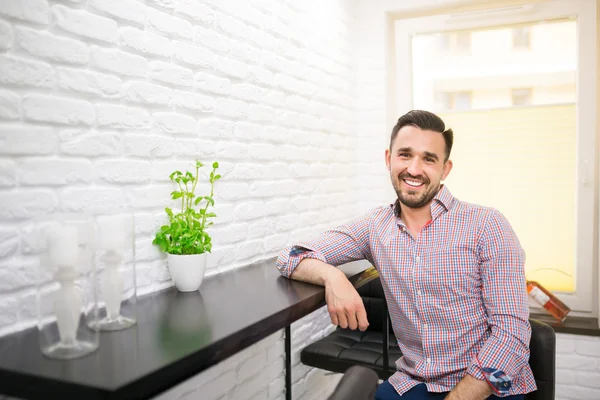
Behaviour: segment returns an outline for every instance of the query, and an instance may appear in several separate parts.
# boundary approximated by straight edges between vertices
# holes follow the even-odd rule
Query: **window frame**
[[[598,128],[596,115],[597,105],[597,49],[596,2],[581,0],[557,0],[553,1],[492,9],[484,9],[458,14],[438,14],[421,17],[392,20],[393,44],[391,57],[394,67],[390,77],[394,83],[389,110],[391,115],[401,115],[413,108],[412,65],[412,36],[419,34],[444,33],[455,31],[507,25],[532,23],[548,20],[570,18],[577,20],[577,63],[576,84],[577,88],[576,189],[576,210],[575,293],[556,292],[557,296],[572,308],[572,315],[597,316],[600,299],[598,295],[598,227],[598,198],[600,186],[598,182]],[[544,198],[535,201],[549,201]]]

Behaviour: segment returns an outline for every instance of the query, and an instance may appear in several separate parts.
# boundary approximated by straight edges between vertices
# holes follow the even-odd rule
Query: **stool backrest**
[[[527,400],[554,400],[555,396],[555,358],[556,338],[555,333],[552,327],[542,322],[536,320],[530,319],[532,334],[530,342],[530,358],[529,363],[533,372],[538,390],[527,395]]]

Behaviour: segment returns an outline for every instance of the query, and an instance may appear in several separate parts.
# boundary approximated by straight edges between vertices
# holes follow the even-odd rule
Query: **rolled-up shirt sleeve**
[[[279,255],[277,261],[277,267],[282,275],[289,278],[299,263],[306,258],[313,258],[335,266],[362,259],[366,259],[373,263],[369,244],[370,214],[366,214],[336,228],[323,233],[313,240],[305,241],[286,247]]]
[[[529,343],[531,335],[531,329],[528,319],[529,315],[524,268],[525,254],[511,226],[503,215],[494,210],[489,214],[485,224],[480,245],[481,268],[483,300],[487,313],[491,334],[471,363],[467,372],[475,378],[488,381],[498,395],[504,395],[507,387],[515,384],[529,360]]]

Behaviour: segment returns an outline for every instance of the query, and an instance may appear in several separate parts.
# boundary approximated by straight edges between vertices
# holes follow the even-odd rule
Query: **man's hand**
[[[326,301],[331,320],[334,325],[338,325],[342,328],[349,328],[353,330],[359,329],[362,331],[366,330],[368,326],[366,311],[362,300],[359,294],[343,273],[337,269],[329,271],[331,272],[325,280]]]
[[[338,325],[343,328],[349,328],[354,330],[358,328],[362,331],[366,330],[369,324],[367,320],[365,308],[361,298],[358,293],[341,270],[333,266],[316,259],[305,258],[298,265],[291,275],[291,279],[307,282],[325,287],[326,295],[326,300],[331,320],[334,325]]]
[[[467,374],[454,388],[445,398],[445,400],[484,400],[493,394],[493,390],[486,381],[479,380]]]

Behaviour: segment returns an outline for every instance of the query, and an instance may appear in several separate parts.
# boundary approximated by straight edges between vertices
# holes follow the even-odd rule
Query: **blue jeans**
[[[390,383],[387,380],[378,386],[375,396],[375,400],[442,400],[447,396],[449,392],[438,393],[432,392],[428,392],[425,384],[419,384],[415,386],[401,396],[396,391]],[[516,395],[500,398],[494,395],[490,396],[487,400],[524,400],[524,395]]]

